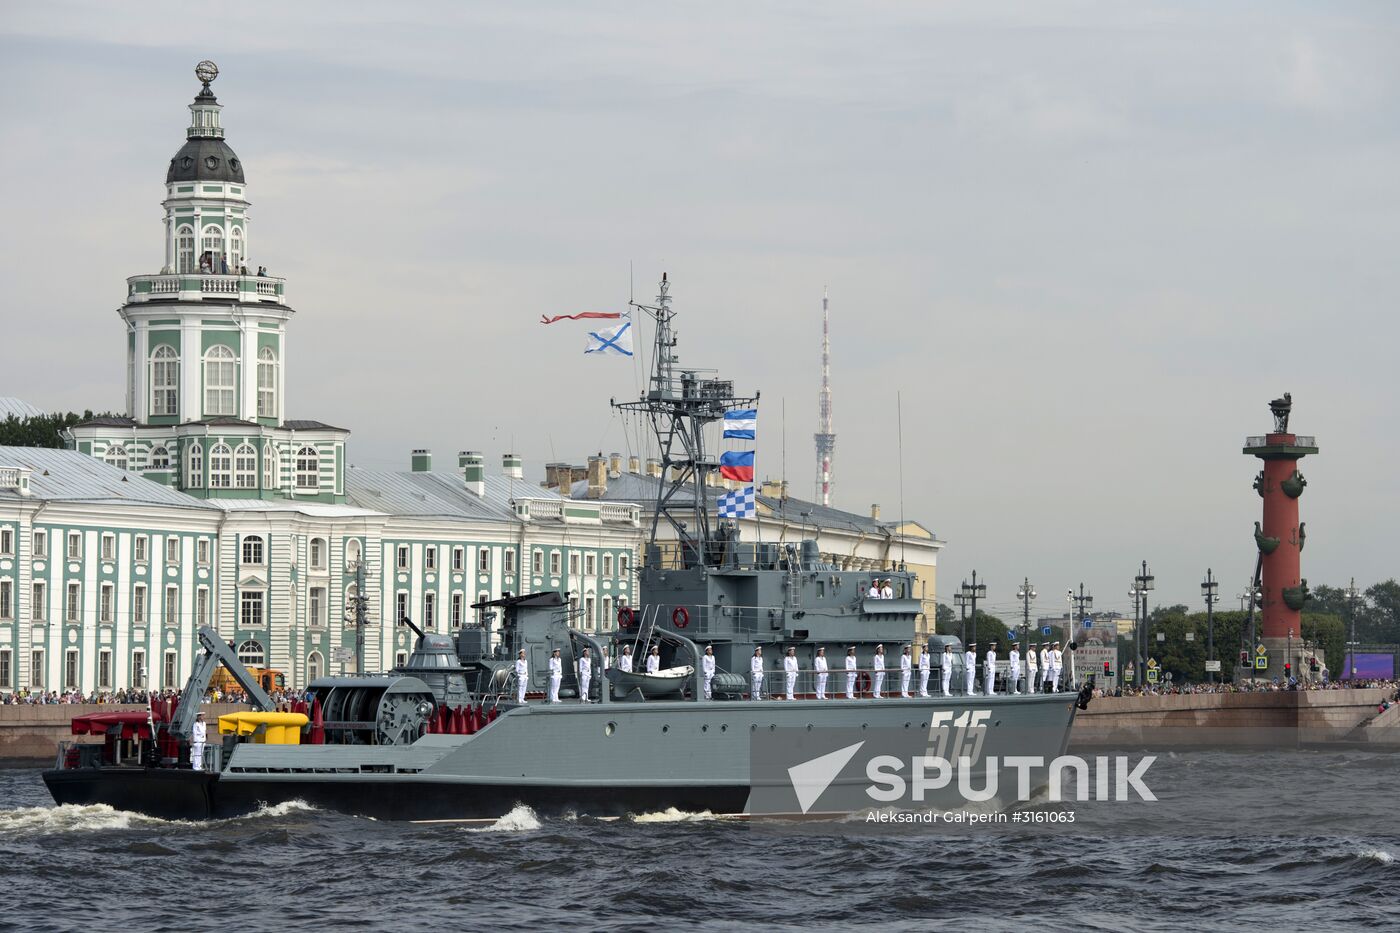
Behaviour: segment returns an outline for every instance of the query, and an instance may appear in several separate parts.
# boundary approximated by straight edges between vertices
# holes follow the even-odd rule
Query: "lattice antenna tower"
[[[828,301],[827,291],[824,287],[822,303],[823,314],[821,364],[821,385],[819,397],[819,431],[814,435],[816,458],[816,498],[824,506],[831,505],[832,465],[836,438],[832,428],[832,393],[830,383],[830,351]]]

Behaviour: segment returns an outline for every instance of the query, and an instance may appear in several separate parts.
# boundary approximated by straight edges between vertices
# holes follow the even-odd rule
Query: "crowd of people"
[[[150,691],[138,688],[84,692],[76,690],[58,691],[32,691],[27,688],[0,694],[0,705],[43,705],[76,704],[113,705],[148,704],[151,699],[180,699],[181,690]],[[220,690],[216,688],[206,693],[205,702],[217,703],[248,704],[248,696],[240,689]],[[309,699],[304,690],[273,690],[269,695],[279,710],[286,710],[296,703]]]
[[[1363,688],[1385,688],[1400,691],[1400,680],[1366,679],[1331,681],[1300,681],[1294,678],[1288,681],[1259,679],[1234,682],[1134,686],[1118,687],[1110,691],[1095,688],[1093,695],[1097,697],[1107,696],[1118,697],[1165,696],[1208,694],[1339,690]]]

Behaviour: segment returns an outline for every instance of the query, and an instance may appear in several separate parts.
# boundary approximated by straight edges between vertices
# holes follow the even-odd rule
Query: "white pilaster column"
[[[241,394],[239,417],[249,421],[255,420],[257,413],[256,405],[258,346],[259,329],[256,322],[244,318],[242,334],[240,361],[240,376]],[[240,309],[234,313],[242,314]]]
[[[133,364],[131,372],[131,406],[128,415],[139,423],[146,423],[149,415],[149,355],[146,351],[149,344],[149,335],[147,323],[144,319],[138,319],[133,325]]]
[[[202,399],[201,395],[202,365],[201,328],[196,318],[184,316],[181,325],[180,374],[179,422],[198,421],[202,416]]]
[[[165,221],[166,232],[165,241],[165,264],[162,272],[173,272],[175,267],[175,253],[174,220],[172,211],[167,210]]]

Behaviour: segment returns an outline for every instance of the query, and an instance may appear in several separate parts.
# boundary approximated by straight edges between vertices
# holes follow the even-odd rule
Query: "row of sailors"
[[[1026,693],[1059,692],[1064,657],[1058,640],[1044,645],[1031,644],[1026,653]],[[824,647],[818,648],[813,663],[816,699],[826,699],[830,668]],[[783,662],[785,698],[793,701],[800,668],[795,647],[788,647]],[[555,648],[549,660],[548,702],[557,704],[563,677],[563,663],[560,649]],[[884,698],[885,646],[877,645],[870,669],[872,694],[875,699]],[[584,646],[576,668],[580,696],[587,702],[594,667],[589,647]],[[750,663],[751,699],[762,700],[765,674],[761,647],[756,647]],[[1012,695],[1020,695],[1022,658],[1018,641],[1010,642],[1008,682]],[[992,642],[983,658],[985,695],[996,695],[997,642]],[[856,698],[859,670],[855,647],[849,647],[844,662],[846,698]],[[909,644],[904,646],[899,660],[901,697],[910,698],[914,666]],[[717,671],[713,647],[707,646],[701,660],[704,700],[712,699],[712,683]],[[927,697],[931,670],[931,645],[926,643],[918,661],[918,697]],[[529,679],[525,649],[520,649],[515,664],[517,702],[523,704]],[[975,693],[976,642],[968,643],[964,656],[965,695]],[[945,644],[940,666],[942,695],[951,695],[953,660],[951,645]],[[660,672],[659,646],[652,646],[646,655],[645,670],[649,675]],[[632,646],[624,646],[617,662],[621,671],[633,671]],[[608,659],[605,653],[602,667],[608,668]]]
[[[892,586],[892,579],[884,579],[883,581],[877,578],[873,580],[866,594],[866,598],[873,599],[892,599],[896,597]]]

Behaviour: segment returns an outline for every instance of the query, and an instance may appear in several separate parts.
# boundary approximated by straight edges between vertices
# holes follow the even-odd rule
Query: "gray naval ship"
[[[931,697],[912,695],[900,697],[899,647],[913,641],[921,609],[911,573],[897,565],[878,574],[891,582],[893,598],[872,598],[870,571],[840,570],[821,561],[815,540],[786,544],[741,541],[735,525],[715,517],[715,489],[706,482],[719,465],[708,441],[727,409],[756,407],[758,398],[736,396],[732,384],[679,367],[668,282],[663,277],[656,305],[634,305],[655,323],[654,364],[641,397],[613,405],[642,416],[654,430],[664,468],[639,581],[639,603],[621,611],[616,633],[585,633],[558,592],[507,595],[480,605],[486,620],[450,635],[420,632],[408,663],[383,674],[326,677],[311,683],[309,715],[281,713],[212,628],[198,634],[203,650],[182,696],[202,697],[217,666],[222,663],[246,690],[254,711],[229,721],[227,736],[210,724],[203,746],[192,750],[197,704],[189,701],[163,714],[119,714],[86,730],[105,733],[106,743],[67,746],[44,779],[57,803],[100,803],[168,818],[224,817],[291,800],[376,818],[403,820],[493,820],[524,804],[541,814],[572,813],[604,817],[668,809],[749,815],[755,808],[754,751],[777,736],[899,732],[968,749],[976,760],[1034,755],[1048,761],[1064,753],[1080,694],[964,695],[963,645],[954,637],[931,636]],[[884,697],[873,697],[872,659],[878,644],[889,650]],[[824,647],[831,670],[825,698],[818,698],[814,658]],[[788,703],[782,657],[795,647],[799,679]],[[557,650],[563,677],[556,702],[547,702],[551,658]],[[844,658],[852,647],[858,659],[854,696],[848,696]],[[761,702],[753,701],[754,649],[762,649]],[[1008,806],[1017,781],[1003,777],[993,806]],[[941,664],[951,656],[954,693],[941,695]],[[716,668],[705,698],[704,648],[712,650]],[[949,787],[927,805],[959,806]],[[658,648],[657,672],[647,674],[641,659]],[[637,661],[631,672],[618,663],[626,648]],[[521,684],[515,661],[524,651],[526,674]],[[864,774],[851,773],[837,783],[860,783]],[[591,676],[581,690],[580,660]]]

